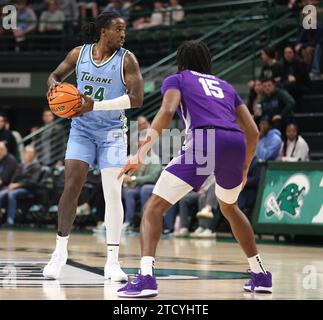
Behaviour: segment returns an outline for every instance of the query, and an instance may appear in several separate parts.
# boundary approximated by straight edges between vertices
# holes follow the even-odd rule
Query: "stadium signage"
[[[31,74],[29,73],[0,73],[0,88],[30,88],[31,86]]]
[[[323,162],[312,162],[287,163],[277,162],[269,162],[262,172],[256,204],[253,216],[253,225],[257,233],[303,235],[323,235]]]

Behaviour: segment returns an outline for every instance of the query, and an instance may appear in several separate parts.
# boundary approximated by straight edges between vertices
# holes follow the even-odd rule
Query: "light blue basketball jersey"
[[[95,63],[92,56],[93,49],[93,44],[84,44],[81,50],[76,66],[77,87],[81,93],[90,96],[96,101],[108,100],[116,98],[126,94],[126,87],[123,74],[123,64],[125,55],[128,50],[121,48],[117,51],[106,61],[101,64]],[[126,130],[126,118],[123,110],[116,110],[112,111],[94,111],[87,113],[80,117],[73,118],[72,123],[72,127],[82,130],[86,130],[90,132],[106,132],[112,130],[119,129]]]

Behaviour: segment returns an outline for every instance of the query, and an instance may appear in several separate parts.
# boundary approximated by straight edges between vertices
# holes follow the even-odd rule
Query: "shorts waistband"
[[[208,125],[206,126],[202,126],[194,128],[195,129],[218,129],[214,126],[212,125]]]

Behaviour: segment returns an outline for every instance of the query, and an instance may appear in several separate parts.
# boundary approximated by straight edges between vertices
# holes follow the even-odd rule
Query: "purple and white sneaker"
[[[127,297],[131,298],[142,297],[153,297],[157,296],[158,293],[156,280],[155,276],[145,275],[146,276],[139,274],[129,283],[125,286],[121,288],[117,291],[117,295],[120,297]]]
[[[272,277],[271,273],[267,271],[267,273],[255,273],[251,272],[251,278],[248,283],[247,282],[244,286],[244,290],[247,292],[264,293],[272,293]]]

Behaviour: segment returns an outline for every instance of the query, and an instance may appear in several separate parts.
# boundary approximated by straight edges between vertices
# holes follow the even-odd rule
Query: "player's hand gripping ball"
[[[63,83],[55,86],[50,90],[49,90],[47,98],[50,109],[56,116],[63,118],[71,118],[76,115],[77,111],[82,105],[82,97],[80,93],[76,87],[71,84],[67,83]]]

